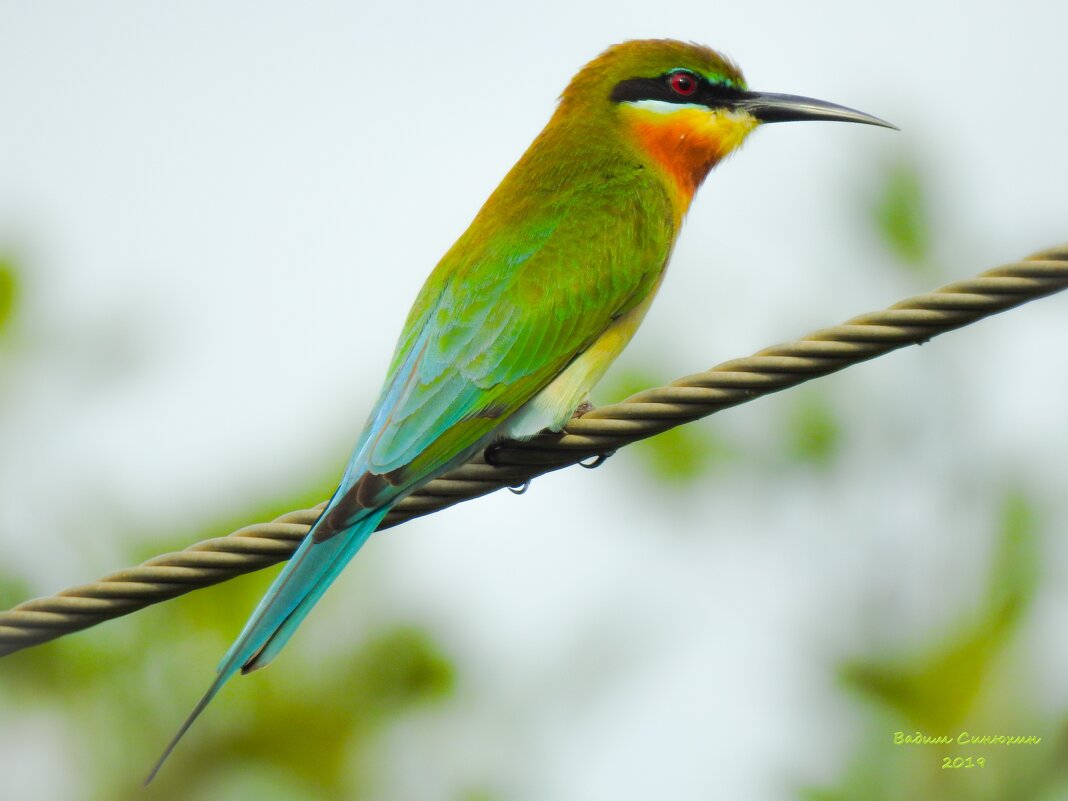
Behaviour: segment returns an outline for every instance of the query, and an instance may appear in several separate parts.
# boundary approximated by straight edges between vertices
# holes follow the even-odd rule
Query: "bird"
[[[220,663],[214,681],[164,751],[145,782],[151,781],[191,725],[232,675],[261,669],[275,658],[322,595],[397,502],[430,481],[501,439],[527,439],[545,430],[561,430],[636,331],[657,292],[691,200],[713,167],[732,153],[762,124],[815,119],[895,127],[861,111],[815,99],[749,90],[740,68],[722,54],[699,44],[663,39],[627,41],[610,47],[583,67],[568,84],[547,124],[426,279],[408,315],[378,397],[332,497]]]

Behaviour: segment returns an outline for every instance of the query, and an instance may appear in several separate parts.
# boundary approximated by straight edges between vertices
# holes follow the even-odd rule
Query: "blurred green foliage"
[[[6,609],[19,603],[29,597],[30,590],[27,584],[18,577],[8,572],[0,566],[0,608]]]
[[[981,594],[983,603],[974,620],[955,627],[954,634],[910,664],[859,663],[847,667],[844,674],[847,682],[866,695],[893,707],[912,727],[941,731],[959,725],[973,705],[994,660],[1019,622],[1035,590],[1037,566],[1034,511],[1022,493],[1012,492],[1004,502],[998,547],[994,557],[987,591]]]
[[[384,624],[372,608],[352,609],[327,658],[310,656],[307,650],[291,649],[264,675],[232,681],[186,738],[150,787],[140,788],[144,775],[211,678],[213,666],[238,631],[271,577],[260,573],[236,579],[4,659],[0,710],[37,709],[43,699],[62,709],[69,736],[80,742],[79,774],[93,777],[75,799],[295,799],[369,799],[375,771],[362,755],[368,752],[376,735],[392,721],[428,703],[449,698],[455,683],[455,668],[428,633],[417,626]],[[270,519],[282,510],[308,506],[324,497],[319,481],[311,490],[238,514],[242,521]],[[29,597],[28,587],[14,576],[0,574],[0,601],[5,608]],[[200,533],[203,538],[225,534],[235,527],[229,520]],[[175,548],[189,543],[189,536],[175,537]],[[153,553],[168,548],[155,539]]]
[[[4,332],[13,316],[15,309],[18,285],[14,263],[10,259],[0,256],[0,335]]]
[[[883,240],[892,252],[905,264],[922,273],[930,272],[931,266],[929,260],[931,237],[931,226],[926,193],[920,171],[912,160],[903,160],[889,166],[886,170],[882,185],[872,206],[872,218]]]
[[[1036,700],[1022,693],[1021,666],[1013,659],[1012,638],[1021,625],[1038,585],[1039,519],[1033,504],[1020,490],[1010,490],[1004,498],[998,534],[985,591],[975,593],[981,602],[970,618],[953,626],[917,655],[861,659],[843,666],[843,681],[868,704],[875,704],[862,737],[863,745],[836,788],[813,789],[801,793],[809,801],[889,801],[895,799],[983,801],[1051,798],[1064,783],[1068,752],[1068,721],[1050,719]],[[958,744],[955,739],[962,733],[1040,737],[1043,743],[1028,746]],[[951,744],[894,745],[894,732],[952,738]],[[944,757],[985,758],[983,767],[944,768]],[[937,603],[938,593],[931,593],[931,602]]]
[[[424,631],[405,627],[386,630],[361,643],[356,636],[352,647],[320,664],[303,664],[298,672],[290,671],[285,681],[260,679],[251,703],[241,705],[237,724],[194,732],[150,789],[164,797],[182,798],[199,785],[207,788],[231,771],[235,762],[254,772],[268,766],[285,776],[287,783],[313,791],[315,799],[367,797],[374,771],[360,757],[380,727],[420,703],[447,697],[454,684],[453,668]]]
[[[496,801],[496,796],[492,793],[486,790],[479,789],[464,794],[458,801]]]
[[[787,451],[793,460],[822,468],[829,466],[840,451],[843,433],[828,395],[818,387],[798,389],[794,394],[794,401],[787,418]]]

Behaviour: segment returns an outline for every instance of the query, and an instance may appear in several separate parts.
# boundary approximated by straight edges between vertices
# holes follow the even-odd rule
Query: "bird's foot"
[[[595,469],[605,462],[605,461],[616,452],[614,449],[597,455],[590,460],[577,462],[579,465],[587,469]],[[581,418],[590,412],[595,408],[588,398],[580,403],[573,413],[571,419],[577,419]]]
[[[493,467],[505,467],[498,459],[499,452],[505,445],[507,441],[502,439],[502,441],[494,442],[487,446],[483,452],[483,458],[486,463]],[[514,494],[521,495],[525,493],[529,488],[531,484],[531,479],[527,479],[521,483],[507,486],[507,489]]]
[[[572,414],[572,419],[577,419],[582,417],[587,414],[595,408],[593,404],[587,399],[582,401]]]
[[[588,469],[595,469],[599,467],[610,457],[616,453],[615,449],[596,455],[591,460],[578,462],[579,466]]]
[[[499,468],[504,466],[499,459],[499,454],[504,446],[504,440],[490,443],[483,451],[483,459],[490,466]]]

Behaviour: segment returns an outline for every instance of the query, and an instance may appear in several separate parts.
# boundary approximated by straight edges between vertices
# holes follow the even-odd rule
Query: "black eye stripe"
[[[745,95],[744,91],[722,84],[712,83],[700,76],[693,75],[698,84],[695,92],[684,96],[673,90],[670,84],[670,76],[678,71],[673,72],[654,78],[633,78],[622,81],[613,88],[610,99],[615,102],[633,102],[643,100],[657,100],[681,104],[701,104],[713,108],[734,108]]]

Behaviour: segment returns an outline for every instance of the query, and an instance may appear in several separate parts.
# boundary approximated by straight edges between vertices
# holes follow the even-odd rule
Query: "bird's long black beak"
[[[817,120],[852,122],[880,126],[897,130],[897,127],[879,118],[857,110],[817,99],[791,95],[746,91],[737,103],[736,107],[747,111],[763,123]]]

